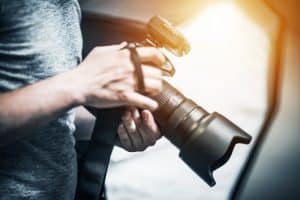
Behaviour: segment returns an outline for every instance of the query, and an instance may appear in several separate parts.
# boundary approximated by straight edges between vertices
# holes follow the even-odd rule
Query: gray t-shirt
[[[0,0],[0,93],[14,90],[21,87],[55,75],[76,66],[81,61],[82,41],[80,27],[80,8],[77,0]],[[49,199],[62,200],[73,200],[75,192],[77,179],[77,174],[76,153],[74,147],[75,140],[73,136],[74,128],[74,116],[71,110],[47,125],[34,131],[25,138],[6,146],[0,148],[0,199],[6,200],[25,199],[44,200]],[[17,105],[12,102],[12,106],[20,107],[25,105]]]

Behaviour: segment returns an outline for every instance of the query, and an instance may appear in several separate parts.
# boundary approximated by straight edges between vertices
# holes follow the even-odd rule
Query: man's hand
[[[140,112],[137,108],[129,107],[122,117],[122,122],[119,126],[118,130],[118,134],[119,138],[118,139],[117,144],[122,147],[126,150],[130,152],[141,151],[145,150],[148,147],[154,145],[157,140],[161,137],[160,131],[153,117],[152,113],[148,110],[143,110]]]
[[[93,107],[102,108],[107,108],[123,106],[134,106],[145,109],[154,110],[158,107],[158,103],[149,97],[160,93],[162,88],[162,72],[159,68],[164,64],[165,58],[156,48],[150,47],[140,47],[136,48],[138,54],[142,63],[142,69],[144,76],[145,90],[146,96],[137,92],[137,84],[134,65],[130,58],[130,53],[128,49],[122,49],[127,43],[122,43],[124,44],[102,47],[97,47],[93,49],[85,59],[72,73],[71,79],[75,93],[77,92],[80,104]]]
[[[72,108],[83,105],[100,108],[108,108],[124,106],[134,106],[145,109],[154,110],[158,107],[158,103],[149,97],[161,92],[162,88],[162,73],[159,68],[164,64],[165,58],[157,49],[150,47],[144,47],[136,48],[142,63],[142,68],[144,76],[145,88],[146,95],[141,94],[137,91],[137,87],[134,64],[131,62],[129,49],[124,49],[126,43],[122,43],[124,44],[94,48],[79,66],[72,70],[18,89],[17,90],[0,94],[0,147],[23,137],[33,129],[47,124],[51,121]]]

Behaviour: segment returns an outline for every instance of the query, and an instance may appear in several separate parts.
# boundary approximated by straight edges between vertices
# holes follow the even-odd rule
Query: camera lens
[[[208,114],[203,108],[199,107],[196,103],[191,100],[186,98],[176,89],[172,86],[166,82],[163,82],[163,92],[158,96],[156,98],[160,106],[158,110],[154,114],[156,119],[160,125],[163,133],[173,144],[180,148],[184,142],[193,131],[197,128],[200,121]]]
[[[248,144],[252,138],[249,135],[230,121],[218,113],[209,113],[201,107],[191,100],[187,98],[175,88],[165,81],[164,80],[162,93],[155,98],[159,104],[159,108],[155,111],[154,116],[159,125],[164,136],[171,142],[180,149],[180,156],[184,162],[190,166],[199,176],[211,186],[215,185],[215,181],[212,175],[212,171],[223,165],[229,158],[236,143],[242,143]]]

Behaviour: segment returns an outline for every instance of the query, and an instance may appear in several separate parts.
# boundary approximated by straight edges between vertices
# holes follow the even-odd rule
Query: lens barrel
[[[217,113],[209,113],[201,107],[191,100],[187,98],[167,82],[164,80],[162,93],[155,98],[158,102],[160,106],[154,114],[154,116],[159,125],[164,136],[171,142],[180,149],[180,156],[184,162],[204,180],[207,184],[211,186],[215,185],[215,181],[212,174],[213,171],[223,165],[229,159],[235,144],[240,143],[249,144],[252,137],[245,132],[223,116]]]

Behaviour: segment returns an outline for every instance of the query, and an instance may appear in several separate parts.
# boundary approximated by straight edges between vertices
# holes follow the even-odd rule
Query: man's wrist
[[[78,73],[77,69],[74,69],[59,75],[61,80],[60,80],[63,86],[64,86],[64,90],[66,93],[66,95],[70,97],[70,100],[73,107],[77,106],[84,105],[86,101],[84,85],[81,80],[80,75],[80,73]]]

